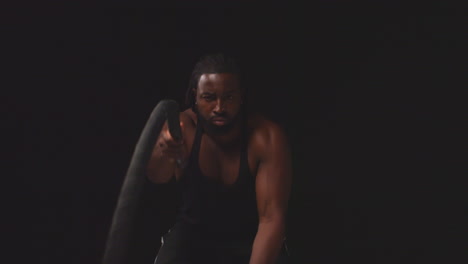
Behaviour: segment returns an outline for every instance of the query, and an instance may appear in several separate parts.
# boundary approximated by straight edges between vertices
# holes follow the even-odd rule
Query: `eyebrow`
[[[227,94],[228,94],[240,92],[239,91],[238,89],[231,89],[233,90],[229,90],[224,93]]]
[[[224,94],[229,94],[237,93],[241,92],[236,89],[232,89],[234,90],[229,90],[223,93]],[[202,95],[212,95],[216,94],[216,92],[206,91],[205,91],[200,94]]]

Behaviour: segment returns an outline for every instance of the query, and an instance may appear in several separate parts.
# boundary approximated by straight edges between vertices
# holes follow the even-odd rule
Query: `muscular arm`
[[[259,216],[259,223],[258,230],[253,245],[250,264],[271,264],[275,262],[280,252],[284,239],[285,235],[286,215],[291,183],[292,175],[291,160],[290,151],[285,133],[276,125],[272,125],[267,131],[261,141],[263,146],[256,178],[256,188],[257,204]]]

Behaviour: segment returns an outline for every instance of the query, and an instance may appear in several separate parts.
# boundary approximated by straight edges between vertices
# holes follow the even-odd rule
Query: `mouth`
[[[216,117],[218,118],[213,118],[212,117],[211,122],[214,124],[218,126],[222,126],[226,124],[228,120],[226,118],[222,118]]]

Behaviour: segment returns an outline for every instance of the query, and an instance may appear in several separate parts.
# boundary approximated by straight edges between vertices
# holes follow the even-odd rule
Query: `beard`
[[[210,120],[205,118],[200,114],[198,112],[198,119],[208,133],[219,135],[223,135],[226,134],[231,131],[239,120],[241,115],[240,116],[240,112],[233,116],[235,117],[229,118],[227,123],[221,126],[213,124]]]

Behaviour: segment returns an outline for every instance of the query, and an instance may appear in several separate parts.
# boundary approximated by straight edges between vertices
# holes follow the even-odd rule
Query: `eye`
[[[215,98],[215,96],[211,95],[202,95],[202,98],[206,101],[213,101]]]

